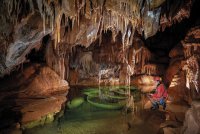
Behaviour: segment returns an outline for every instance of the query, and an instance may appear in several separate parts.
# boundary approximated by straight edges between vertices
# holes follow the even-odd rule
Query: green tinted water
[[[68,110],[67,110],[65,114],[62,118],[57,121],[56,121],[51,124],[46,125],[42,127],[38,127],[31,129],[28,130],[24,133],[31,134],[100,134],[121,133],[125,133],[125,132],[128,128],[125,116],[123,115],[121,111],[113,111],[100,109],[90,105],[90,104],[86,102],[76,109]]]
[[[141,115],[140,112],[142,109],[141,101],[136,104],[137,108],[138,109],[136,113],[131,113],[127,114],[121,110],[106,110],[92,106],[92,105],[85,101],[82,105],[77,108],[73,109],[67,109],[63,117],[62,117],[50,124],[45,125],[26,130],[24,133],[27,134],[138,134],[155,133],[155,131],[152,127],[151,123],[147,123],[144,119],[139,117]],[[137,114],[138,111],[138,116]]]

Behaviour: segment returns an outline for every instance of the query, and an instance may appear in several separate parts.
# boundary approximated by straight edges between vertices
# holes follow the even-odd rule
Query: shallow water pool
[[[66,109],[64,116],[63,116],[57,120],[56,119],[53,123],[42,126],[37,127],[30,129],[24,131],[25,134],[146,134],[146,133],[150,134],[154,134],[156,133],[158,129],[158,125],[152,122],[158,121],[156,122],[161,122],[160,117],[156,120],[154,119],[158,116],[153,116],[151,115],[151,111],[145,110],[143,108],[143,102],[139,101],[135,104],[135,108],[136,108],[135,112],[126,113],[123,109],[121,110],[107,110],[95,107],[90,104],[86,101],[83,104],[77,108],[73,109]],[[79,91],[74,90],[74,92],[69,94],[71,94],[71,96],[81,95]]]

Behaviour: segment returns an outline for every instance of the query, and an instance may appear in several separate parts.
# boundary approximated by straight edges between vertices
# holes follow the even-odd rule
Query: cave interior
[[[77,134],[82,133],[131,133],[144,134],[148,132],[154,134],[180,134],[200,134],[200,77],[199,73],[200,61],[200,0],[154,0],[0,0],[0,53],[0,133],[10,134],[21,133],[30,134],[46,133],[50,134],[59,133]],[[158,78],[165,85],[165,89],[168,94],[166,101],[166,109],[160,108],[156,110],[151,110],[152,102],[147,96],[157,88],[155,80]],[[103,111],[99,111],[100,115],[91,116],[98,122],[93,122],[87,118],[89,122],[77,121],[82,119],[81,113],[93,112],[92,115],[99,110],[93,109],[88,112],[85,107],[93,107],[90,105],[105,107]],[[73,126],[67,128],[65,124],[70,125],[71,118],[81,125],[77,126],[80,130]],[[113,109],[117,109],[116,111],[126,112],[127,116],[121,114],[116,117],[110,115],[115,115]],[[112,123],[115,121],[121,121],[109,129],[109,123]],[[120,123],[123,119],[130,116],[130,119]],[[98,125],[90,128],[90,123]],[[75,110],[76,115],[69,112]],[[120,102],[125,102],[122,107]],[[119,94],[123,90],[124,94]],[[102,112],[106,109],[106,114]],[[147,130],[143,130],[143,125]],[[110,118],[109,121],[104,118]],[[98,118],[102,118],[103,122]],[[53,124],[50,128],[49,124]]]

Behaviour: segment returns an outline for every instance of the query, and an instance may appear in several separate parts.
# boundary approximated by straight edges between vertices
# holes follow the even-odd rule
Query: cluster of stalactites
[[[88,73],[93,72],[90,70],[94,69],[93,64],[92,52],[84,52],[82,56],[80,58],[79,60],[78,58],[79,62],[78,64],[79,68],[82,68],[84,72]]]
[[[130,0],[119,0],[121,1],[116,0],[106,1],[105,7],[107,8],[105,12],[103,12],[103,18],[102,22],[103,26],[103,31],[110,30],[113,32],[111,33],[118,33],[120,30],[122,34],[122,38],[123,48],[128,45],[130,45],[132,44],[131,40],[132,41],[135,29],[141,22],[140,23],[141,17],[140,10],[142,7],[142,1],[140,0],[134,0],[136,1]],[[113,38],[115,41],[115,36],[118,34],[113,34]]]
[[[147,48],[143,47],[142,47],[138,49],[137,50],[133,49],[132,61],[134,65],[138,65],[137,64],[141,65],[142,69],[146,63],[147,62],[148,62],[151,57],[151,53]]]
[[[141,68],[141,73],[143,73],[143,70],[147,70],[145,68],[146,63],[147,65],[152,55],[150,51],[146,48],[143,46],[137,49],[135,48],[129,50],[131,50],[129,54],[130,57],[129,62],[126,58],[125,56],[123,61],[125,61],[123,62],[127,64],[127,74],[131,75],[129,76],[136,74],[140,72],[136,71],[136,68]],[[154,72],[156,71],[152,71],[150,72]],[[152,68],[151,70],[153,70]],[[147,74],[147,71],[146,72]],[[148,73],[149,75],[149,72]]]
[[[11,21],[11,22],[16,24],[22,16],[19,16],[24,14],[26,15],[31,12],[34,12],[34,5],[32,0],[4,0],[3,3],[4,5],[1,5],[3,6],[5,5],[7,8],[8,17]]]
[[[198,81],[199,71],[198,56],[196,55],[194,55],[192,56],[186,60],[186,65],[184,65],[183,70],[187,71],[186,72],[186,88],[187,86],[190,90],[191,85],[190,87],[190,83],[192,83],[195,87],[196,90],[199,94],[199,90],[198,85],[199,85]]]
[[[191,56],[195,53],[196,53],[199,48],[200,48],[200,44],[196,43],[186,43],[188,44],[183,43],[184,45],[183,44],[184,50],[184,54],[185,58],[187,58]]]
[[[55,48],[58,46],[56,45],[62,41],[61,32],[61,28],[64,27],[70,27],[71,31],[74,27],[74,26],[79,27],[81,22],[81,17],[85,17],[87,19],[91,19],[92,22],[96,22],[98,16],[102,16],[100,14],[102,10],[102,7],[100,11],[99,8],[96,7],[101,7],[103,2],[103,0],[98,1],[82,0],[83,1],[77,0],[64,0],[60,2],[59,1],[45,0],[37,0],[38,5],[40,13],[43,19],[43,23],[44,31],[44,33],[47,25],[54,31]],[[64,40],[73,40],[71,39],[66,39],[69,38],[71,37],[64,37],[67,38]],[[89,5],[94,4],[91,6]],[[95,15],[92,17],[90,16]],[[98,11],[98,12],[96,11],[97,9]],[[70,22],[68,21],[69,19],[70,21]],[[71,35],[69,34],[68,34],[69,36]]]
[[[100,34],[100,38],[102,31],[112,30],[113,39],[115,42],[115,38],[119,31],[122,33],[122,40],[123,46],[131,45],[134,33],[136,28],[142,30],[141,26],[142,22],[141,10],[143,5],[143,1],[139,0],[112,0],[108,1],[104,0],[93,0],[95,1],[87,0],[64,0],[59,3],[59,1],[45,0],[37,0],[38,5],[43,21],[44,33],[47,24],[54,30],[55,44],[55,48],[61,40],[60,29],[61,31],[61,23],[63,15],[64,15],[66,19],[70,18],[72,22],[72,30],[75,24],[78,28],[82,22],[81,18],[90,19],[94,24],[99,23],[98,28],[94,38],[98,38],[97,34]],[[70,24],[65,24],[68,25]]]
[[[197,92],[199,92],[198,83],[199,67],[198,58],[199,60],[198,51],[199,53],[200,44],[196,43],[187,43],[183,41],[182,42],[184,49],[184,55],[187,60],[186,59],[186,64],[183,68],[186,72],[186,88],[187,86],[190,90],[190,83],[194,83],[192,84],[194,85]]]
[[[154,64],[148,64],[144,65],[142,69],[142,73],[148,74],[149,75],[156,74],[156,72],[157,66]]]
[[[54,32],[55,44],[55,48],[60,41],[61,41],[61,37],[60,33],[61,29],[61,22],[64,15],[65,21],[65,25],[69,25],[68,18],[72,23],[72,28],[74,25],[79,26],[82,22],[81,18],[88,19],[95,23],[98,22],[98,28],[96,34],[94,35],[94,39],[102,36],[97,36],[97,34],[101,34],[103,30],[104,31],[111,30],[113,34],[113,39],[114,41],[116,36],[121,30],[122,36],[122,42],[124,46],[131,45],[133,36],[135,29],[141,32],[144,31],[146,39],[156,33],[159,28],[160,16],[161,11],[160,7],[166,0],[36,0],[36,3],[34,0],[4,0],[8,8],[8,11],[10,18],[13,18],[13,21],[18,21],[17,20],[22,11],[23,12],[22,8],[27,5],[30,11],[34,11],[36,8],[40,13],[43,19],[43,23],[44,31],[45,32],[46,27],[51,28]],[[188,0],[185,7],[177,13],[178,19],[180,15],[189,17],[189,11],[188,10],[191,4],[191,0]],[[184,1],[180,4],[184,6]],[[35,7],[35,2],[38,8]],[[181,13],[184,9],[185,12]],[[184,13],[188,13],[185,15]],[[168,21],[165,22],[168,23]]]
[[[164,8],[168,11],[166,11],[162,14],[161,14],[160,18],[160,22],[161,30],[164,31],[166,27],[169,27],[176,23],[178,23],[182,21],[183,19],[191,17],[190,16],[190,12],[192,5],[192,0],[177,0],[177,2],[173,2],[169,0],[170,1],[166,1],[166,7],[169,6],[171,7],[169,8]]]
[[[46,45],[45,54],[45,58],[47,65],[53,69],[62,79],[68,78],[69,73],[69,69],[68,66],[66,66],[67,63],[65,62],[68,62],[69,58],[68,54],[66,52],[66,48],[64,51],[64,46],[63,46],[64,44],[61,45],[55,49],[54,49],[52,44],[50,43]]]

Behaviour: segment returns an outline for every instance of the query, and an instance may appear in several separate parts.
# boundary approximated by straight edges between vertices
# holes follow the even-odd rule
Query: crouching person
[[[161,81],[159,77],[157,77],[154,79],[157,85],[156,90],[154,94],[151,94],[148,96],[152,104],[151,110],[152,109],[154,110],[159,109],[159,105],[162,105],[163,106],[163,110],[167,109],[166,108],[166,100],[168,96],[168,94],[165,86],[162,82],[161,84]]]

